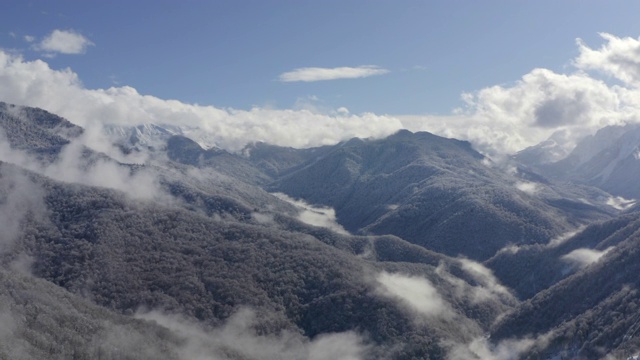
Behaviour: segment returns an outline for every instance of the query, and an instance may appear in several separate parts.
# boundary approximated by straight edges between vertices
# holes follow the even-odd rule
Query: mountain
[[[266,189],[285,193],[292,197],[334,208],[339,222],[349,231],[362,234],[393,234],[423,247],[454,256],[462,255],[475,259],[486,260],[508,244],[546,243],[550,239],[577,226],[586,219],[603,219],[609,216],[601,198],[588,201],[579,200],[593,196],[579,190],[580,195],[552,186],[543,178],[522,172],[515,176],[508,174],[472,148],[469,143],[440,137],[424,132],[415,134],[405,130],[379,141],[354,139],[322,151],[321,156],[311,158],[268,185]]]
[[[2,129],[2,135],[6,140],[9,147],[16,150],[21,150],[28,151],[35,155],[38,159],[51,159],[57,155],[65,145],[69,144],[71,139],[78,137],[83,131],[83,129],[58,116],[40,109],[25,107],[21,107],[14,105],[0,102],[0,122]]]
[[[353,139],[334,145],[308,149],[287,148],[256,142],[236,154],[197,142],[192,129],[150,124],[133,128],[112,128],[102,135],[87,131],[43,110],[5,104],[0,107],[0,126],[6,134],[0,142],[0,358],[261,359],[412,359],[577,358],[630,357],[640,350],[637,283],[640,221],[637,205],[624,208],[612,194],[583,182],[547,172],[516,158],[497,163],[475,151],[469,143],[422,132],[401,131],[384,139]],[[91,148],[96,138],[100,150]]]
[[[640,229],[640,222],[637,214],[625,214],[608,221],[594,224],[575,232],[569,233],[554,239],[549,244],[541,244],[507,247],[483,263],[492,269],[505,285],[512,289],[522,299],[528,299],[564,279],[581,270]]]
[[[543,163],[534,161],[521,154],[516,155],[516,159],[527,165],[532,167],[538,172],[548,177],[570,181],[597,187],[614,195],[631,199],[640,198],[640,186],[635,180],[640,174],[640,124],[628,124],[623,126],[608,126],[599,130],[593,135],[588,136],[581,140],[571,152],[564,158],[554,162]],[[525,153],[531,153],[528,149]]]
[[[640,270],[640,219],[636,213],[619,220],[613,220],[593,228],[589,227],[583,231],[594,235],[597,243],[595,247],[601,249],[610,249],[575,273],[536,295],[521,305],[512,313],[504,317],[492,332],[492,340],[497,341],[508,338],[529,337],[544,339],[539,341],[536,350],[529,353],[527,358],[540,359],[553,358],[602,358],[625,358],[636,354],[640,341],[636,336],[638,328],[638,314],[637,307],[640,302],[639,286],[637,274]]]
[[[135,126],[126,126],[108,125],[104,127],[103,132],[115,143],[128,148],[133,148],[138,150],[145,149],[163,149],[166,145],[166,141],[173,136],[181,136],[189,138],[205,149],[216,148],[215,141],[204,132],[195,128],[165,124],[159,124],[147,123]]]
[[[486,332],[495,319],[518,302],[481,264],[436,253],[394,236],[350,236],[304,223],[296,207],[266,192],[238,172],[215,169],[219,155],[226,158],[230,167],[253,164],[245,157],[203,149],[184,137],[170,136],[164,148],[140,150],[173,153],[165,158],[154,155],[148,163],[127,163],[127,153],[120,154],[120,161],[96,152],[87,153],[73,138],[65,141],[49,162],[27,169],[8,162],[0,163],[0,221],[4,228],[0,241],[0,266],[10,279],[1,284],[10,295],[8,315],[20,330],[0,339],[0,353],[13,356],[8,344],[24,344],[26,359],[42,358],[42,352],[56,352],[47,358],[89,357],[190,359],[198,356],[231,359],[296,358],[343,357],[398,358],[445,357],[453,343],[466,343]],[[19,301],[21,294],[51,294],[46,300],[30,302],[44,308],[41,313]],[[11,290],[14,282],[28,282],[28,290]],[[149,348],[127,349],[131,341],[149,344]],[[95,338],[108,339],[109,348],[103,351]],[[43,131],[33,144],[44,143],[49,133]],[[22,314],[38,317],[39,321],[23,321]],[[22,144],[27,157],[34,153],[28,144]],[[15,128],[14,139],[20,139],[19,130],[28,126]],[[342,344],[336,348],[326,345],[327,341]],[[29,127],[41,127],[28,119]]]
[[[0,269],[0,359],[97,359],[102,358],[117,359],[179,359],[181,344],[185,341],[182,337],[154,323],[125,316],[109,311],[46,281],[14,272]]]
[[[546,140],[540,143],[522,150],[513,155],[513,159],[520,163],[531,167],[535,167],[556,162],[561,160],[568,156],[572,149],[565,138],[566,134],[562,130],[554,133]]]

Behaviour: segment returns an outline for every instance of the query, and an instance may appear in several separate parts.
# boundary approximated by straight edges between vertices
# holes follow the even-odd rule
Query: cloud
[[[546,247],[551,248],[556,247],[564,243],[571,238],[579,233],[587,227],[583,225],[572,231],[569,231],[551,239],[550,240],[546,246]]]
[[[449,319],[455,314],[449,304],[444,300],[430,281],[425,278],[382,272],[377,276],[378,288],[378,293],[383,296],[391,298],[398,301],[408,308],[424,316],[432,318],[442,318]]]
[[[595,50],[587,46],[581,39],[577,39],[580,54],[574,61],[574,65],[578,68],[584,70],[595,70],[614,77],[627,84],[636,87],[640,86],[640,38],[636,39],[629,37],[622,38],[606,33],[599,34],[606,42],[599,49]]]
[[[183,317],[164,314],[160,312],[139,313],[135,317],[153,321],[160,325],[169,329],[175,334],[185,339],[184,345],[176,350],[182,359],[227,359],[231,357],[236,358],[259,359],[291,359],[326,360],[330,359],[357,360],[366,358],[370,346],[366,344],[363,338],[354,332],[320,334],[311,340],[295,332],[284,330],[277,335],[259,335],[254,329],[257,319],[255,312],[246,308],[240,310],[229,318],[222,326],[211,329],[206,329]]]
[[[502,299],[515,304],[517,301],[509,289],[502,285],[495,276],[492,271],[480,263],[464,258],[457,259],[461,265],[462,270],[471,276],[474,280],[478,282],[478,286],[474,286],[474,297],[476,302],[487,301],[494,301],[498,299]]]
[[[452,275],[447,265],[442,261],[436,269],[436,274],[449,284],[449,288],[458,301],[462,300],[471,304],[490,303],[512,304],[517,304],[517,300],[510,292],[507,288],[500,284],[496,277],[493,275],[492,271],[477,262],[463,258],[457,259],[461,269],[473,279],[473,285],[459,277]]]
[[[143,168],[133,171],[131,167],[124,165],[145,161],[138,153],[133,156],[125,156],[109,143],[102,133],[93,131],[86,131],[82,135],[63,147],[57,159],[51,163],[43,163],[24,151],[12,148],[4,134],[0,133],[0,161],[10,163],[59,181],[86,184],[84,185],[104,187],[119,190],[136,199],[169,201],[168,195],[162,191],[155,173],[149,168]],[[26,180],[16,181],[10,181],[13,177],[8,177],[2,184],[12,189],[7,200],[7,204],[17,203],[25,206],[29,205],[28,210],[33,209],[37,199],[33,197],[40,193],[35,186],[28,186],[31,182]],[[114,155],[122,164],[111,159],[100,156],[88,157],[85,151],[88,147],[108,155]],[[10,206],[6,218],[13,224],[18,224],[14,217],[27,211]],[[21,115],[19,110],[13,110],[13,116],[20,120]],[[11,226],[7,225],[4,230],[6,234],[10,233]]]
[[[29,178],[18,168],[1,164],[0,169],[0,227],[2,230],[0,233],[0,252],[9,248],[21,233],[23,225],[23,220],[30,214],[33,216],[42,216],[46,207],[44,203],[44,193],[43,189]]]
[[[570,264],[579,268],[583,268],[599,260],[600,258],[613,249],[613,247],[610,247],[602,251],[586,248],[582,248],[574,250],[567,254],[562,256],[560,259]]]
[[[23,37],[25,41],[30,43],[34,42],[36,38],[34,36],[28,35],[26,35]]]
[[[413,131],[426,130],[444,136],[469,140],[480,150],[490,155],[512,153],[545,140],[555,132],[561,131],[569,149],[580,139],[605,126],[636,122],[640,121],[640,40],[629,38],[621,38],[608,34],[601,34],[605,42],[599,49],[591,49],[578,39],[580,55],[573,60],[574,69],[565,73],[559,73],[543,68],[533,69],[514,83],[492,86],[461,95],[466,106],[456,110],[453,116],[398,116],[404,126]],[[622,81],[622,85],[612,85],[586,71],[591,70],[613,76]]]
[[[495,345],[491,344],[487,338],[477,338],[468,344],[453,346],[447,355],[447,360],[470,360],[474,359],[483,360],[511,360],[518,359],[524,354],[530,351],[533,347],[537,345],[537,341],[531,338],[515,339],[509,339],[502,341]]]
[[[307,110],[284,110],[257,108],[246,110],[222,109],[211,106],[193,105],[174,100],[165,100],[152,96],[139,94],[134,88],[126,86],[92,90],[84,88],[78,76],[71,69],[53,70],[42,60],[28,61],[0,50],[0,99],[10,103],[39,107],[64,117],[76,124],[87,127],[108,124],[131,126],[152,123],[200,128],[199,135],[205,134],[219,147],[232,151],[240,151],[248,142],[261,141],[277,145],[301,148],[334,144],[354,137],[375,138],[386,137],[403,127],[397,118],[366,113],[360,114],[322,114]]]
[[[351,67],[323,68],[315,67],[308,67],[295,69],[292,71],[283,73],[279,76],[279,80],[283,82],[309,82],[329,80],[346,79],[362,78],[377,75],[387,74],[389,71],[381,67],[370,65],[363,65],[365,66]]]
[[[50,34],[45,37],[40,43],[35,46],[35,49],[41,51],[51,53],[74,54],[81,54],[85,53],[87,48],[94,45],[93,43],[81,34],[73,30],[60,30],[56,29]]]
[[[625,210],[631,207],[636,204],[637,201],[634,199],[626,199],[620,196],[616,197],[612,196],[607,199],[606,204],[618,210]]]
[[[522,181],[518,181],[517,183],[516,181],[515,187],[519,190],[529,195],[534,195],[538,192],[540,188],[538,184],[533,182]]]
[[[280,199],[290,203],[297,207],[301,211],[298,215],[298,219],[303,222],[310,225],[328,228],[340,234],[348,235],[349,234],[337,221],[334,209],[329,207],[319,207],[311,205],[301,200],[294,199],[282,193],[274,193],[272,194]]]

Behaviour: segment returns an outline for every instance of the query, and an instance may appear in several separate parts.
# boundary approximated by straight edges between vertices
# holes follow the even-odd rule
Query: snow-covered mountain
[[[0,104],[0,150],[0,248],[0,359],[91,358],[158,359],[222,358],[229,360],[275,358],[346,358],[341,352],[310,357],[311,351],[330,347],[356,349],[360,359],[625,358],[639,353],[639,329],[640,213],[607,204],[612,194],[583,183],[634,189],[638,169],[640,126],[608,128],[582,141],[565,160],[556,161],[565,145],[561,133],[529,152],[537,166],[505,167],[475,151],[470,143],[423,132],[401,131],[383,139],[352,139],[339,144],[307,149],[286,148],[263,143],[249,144],[240,155],[214,147],[212,134],[189,128],[152,124],[130,127],[109,127],[105,131],[117,143],[114,152],[139,149],[161,155],[130,164],[90,148],[81,128],[43,110]],[[336,232],[307,213],[338,221],[350,233]],[[299,201],[284,201],[281,192]]]
[[[542,164],[529,164],[545,175],[550,177],[573,181],[598,187],[614,195],[632,198],[640,198],[640,184],[637,180],[640,176],[640,124],[629,124],[622,126],[609,126],[601,129],[593,135],[588,136],[578,143],[571,153],[563,159],[552,163]]]
[[[540,143],[522,150],[515,154],[513,158],[520,163],[530,166],[537,166],[556,162],[563,159],[569,155],[574,145],[567,142],[565,132],[559,131],[554,133],[546,140]]]
[[[112,138],[114,142],[127,147],[132,147],[140,150],[145,149],[158,150],[166,147],[167,140],[171,137],[176,135],[186,137],[192,140],[205,149],[217,148],[216,143],[211,135],[197,128],[191,127],[148,123],[135,126],[126,126],[108,125],[104,127],[104,132]]]

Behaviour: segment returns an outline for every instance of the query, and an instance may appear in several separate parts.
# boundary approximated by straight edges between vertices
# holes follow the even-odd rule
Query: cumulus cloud
[[[24,35],[24,37],[23,37],[25,41],[30,43],[34,42],[36,38],[34,36],[28,35]]]
[[[583,268],[599,260],[600,258],[613,249],[613,247],[610,247],[602,251],[586,248],[582,248],[574,250],[567,254],[562,256],[561,259],[566,262],[574,266],[579,268]]]
[[[640,38],[636,39],[629,37],[622,38],[606,33],[599,34],[606,42],[599,49],[595,50],[586,45],[581,39],[577,39],[580,54],[574,61],[575,66],[584,70],[596,70],[616,78],[627,84],[637,87],[640,83]]]
[[[492,86],[462,95],[465,107],[456,110],[453,116],[399,116],[405,127],[411,130],[426,130],[445,136],[469,140],[482,151],[490,155],[512,153],[545,140],[558,131],[562,132],[566,147],[571,149],[578,140],[602,127],[640,121],[640,91],[638,87],[640,80],[640,40],[629,38],[621,38],[608,34],[602,34],[605,44],[598,49],[592,49],[579,40],[578,45],[581,54],[573,61],[574,69],[563,74],[542,68],[533,69],[512,84]],[[600,72],[620,79],[623,85],[611,85],[596,76]],[[594,75],[586,70],[597,70]]]
[[[91,41],[77,31],[71,30],[62,30],[56,29],[44,38],[40,43],[35,46],[35,49],[41,51],[51,53],[74,54],[81,54],[85,53],[88,47],[94,45]]]
[[[402,126],[398,118],[376,115],[372,113],[327,115],[305,110],[283,110],[260,108],[246,110],[222,109],[211,106],[193,105],[174,100],[165,100],[152,96],[139,94],[135,89],[127,86],[92,90],[84,88],[78,76],[71,69],[53,70],[42,60],[28,61],[0,50],[0,100],[16,104],[39,107],[62,116],[81,126],[108,124],[131,126],[150,123],[192,127],[198,128],[220,147],[232,151],[240,151],[248,142],[261,141],[277,145],[301,148],[333,144],[353,137],[376,138],[387,136],[399,130]]]
[[[344,108],[328,111],[308,99],[295,109],[281,110],[255,107],[249,110],[222,109],[210,106],[199,106],[140,94],[133,88],[125,86],[102,89],[85,89],[77,75],[70,69],[52,70],[44,60],[28,61],[0,50],[0,98],[13,103],[40,107],[61,115],[80,125],[90,122],[133,125],[148,123],[169,124],[199,128],[224,149],[238,152],[247,142],[258,141],[299,148],[333,144],[354,137],[384,137],[402,128],[414,131],[429,131],[442,136],[469,140],[481,151],[489,155],[509,154],[543,141],[556,133],[562,133],[563,149],[570,149],[578,140],[604,126],[640,122],[640,90],[637,86],[640,59],[639,40],[603,34],[604,45],[595,50],[578,41],[580,54],[574,61],[574,70],[560,73],[541,68],[534,69],[513,83],[493,86],[462,95],[465,106],[448,116],[383,116],[370,113],[352,114]],[[300,68],[280,75],[280,81],[313,81],[368,76],[386,73],[386,69],[374,66],[333,68]],[[596,77],[600,72],[621,79],[621,84],[613,85]]]
[[[279,80],[283,82],[310,82],[330,80],[362,78],[376,75],[380,75],[388,73],[388,70],[377,66],[369,65],[363,65],[365,66],[351,67],[321,68],[319,67],[308,67],[295,69],[289,72],[282,73],[279,77]]]
[[[430,281],[425,278],[394,273],[382,272],[377,276],[377,281],[379,285],[378,292],[383,296],[391,298],[398,301],[409,309],[427,317],[434,318],[451,318],[454,314],[453,310],[448,303],[444,300]]]

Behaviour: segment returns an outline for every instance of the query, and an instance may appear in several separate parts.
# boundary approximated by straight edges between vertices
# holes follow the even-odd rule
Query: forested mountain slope
[[[0,124],[7,136],[0,139],[0,288],[0,317],[8,325],[0,329],[0,357],[32,359],[48,358],[269,359],[481,359],[502,356],[512,336],[529,351],[510,354],[511,358],[541,357],[563,354],[588,357],[630,353],[635,350],[636,258],[640,221],[632,208],[622,215],[610,202],[611,194],[588,186],[559,183],[532,170],[495,163],[473,150],[468,143],[424,133],[401,132],[384,139],[354,139],[340,144],[311,149],[291,149],[254,142],[237,155],[214,147],[207,149],[180,133],[151,124],[131,130],[135,141],[110,144],[111,135],[90,133],[46,111],[3,104],[0,108]],[[338,222],[352,234],[330,226],[334,208]],[[312,203],[304,205],[274,191]],[[132,342],[146,346],[130,349]]]
[[[490,160],[473,150],[469,143],[439,137],[428,133],[413,133],[402,131],[385,139],[377,140],[353,140],[336,146],[318,158],[311,159],[298,169],[278,179],[267,188],[315,203],[333,207],[341,224],[354,233],[393,234],[430,249],[453,256],[461,255],[480,260],[487,259],[508,244],[529,244],[542,243],[585,222],[610,216],[603,203],[596,200],[586,203],[577,199],[593,196],[577,188],[573,194],[524,174],[508,175],[501,169],[492,167]]]
[[[573,241],[584,241],[590,233],[595,241],[595,248],[608,249],[578,271],[538,294],[518,307],[516,311],[505,317],[494,330],[492,337],[497,340],[511,337],[542,336],[546,338],[536,355],[530,358],[546,358],[549,354],[562,353],[565,358],[602,358],[606,355],[629,356],[638,349],[640,342],[636,336],[638,328],[638,304],[640,304],[639,284],[640,262],[640,233],[638,213],[600,225],[595,225],[584,230],[581,235],[576,235]]]

